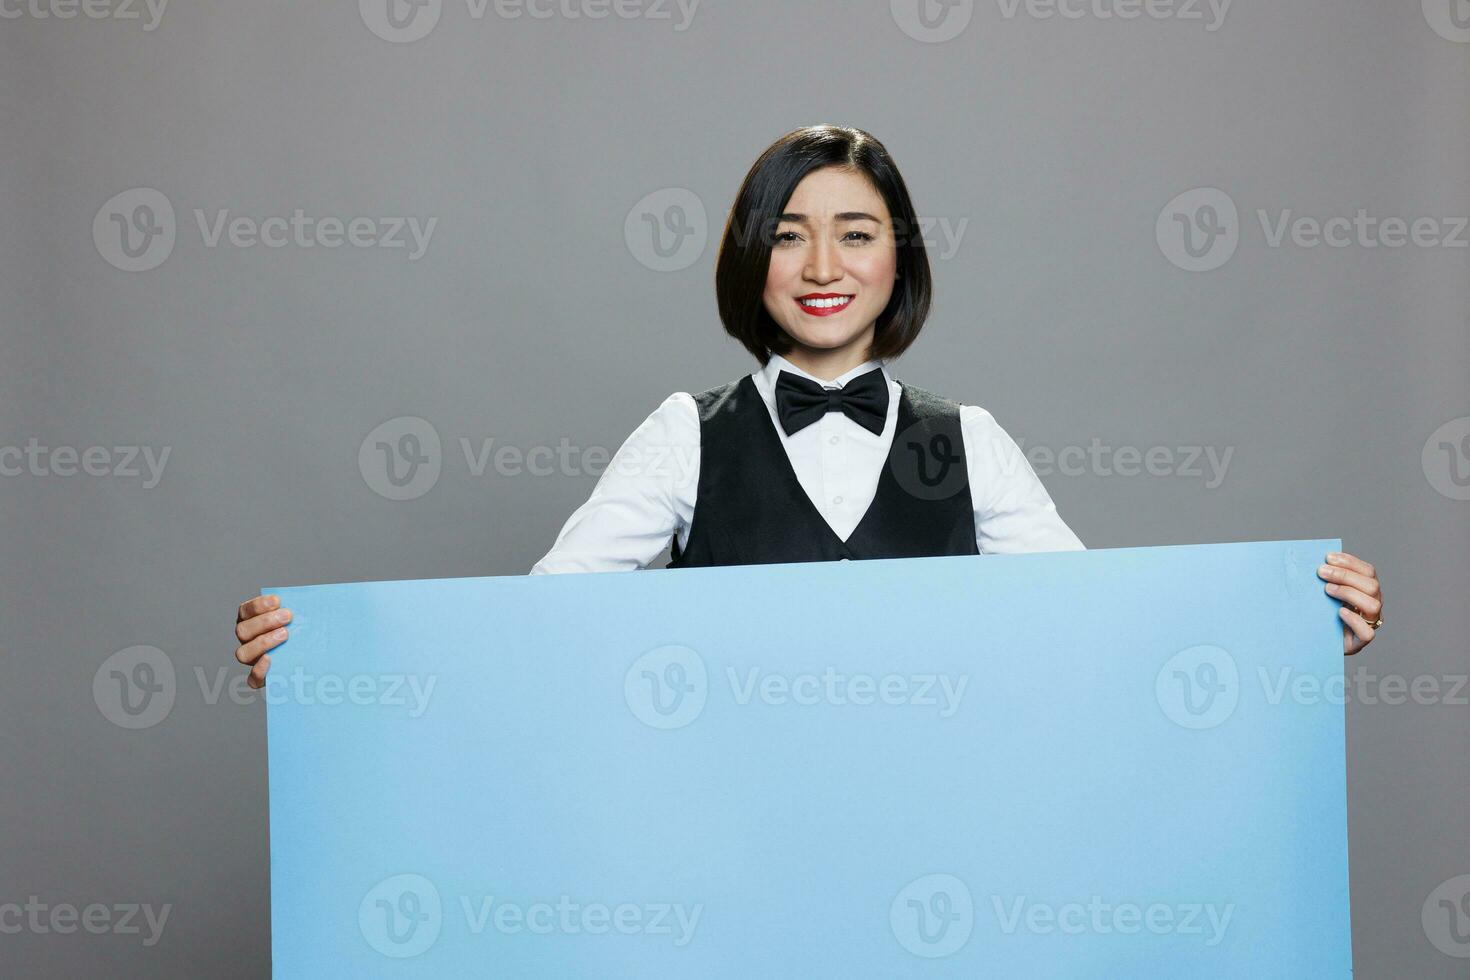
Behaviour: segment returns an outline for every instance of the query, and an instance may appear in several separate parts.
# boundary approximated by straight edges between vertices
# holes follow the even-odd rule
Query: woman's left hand
[[[1350,655],[1357,653],[1373,640],[1375,635],[1375,624],[1382,625],[1381,614],[1383,605],[1380,585],[1372,565],[1350,554],[1333,552],[1326,555],[1327,563],[1319,567],[1318,575],[1326,581],[1325,590],[1327,594],[1343,603],[1338,612],[1343,621],[1344,653]]]

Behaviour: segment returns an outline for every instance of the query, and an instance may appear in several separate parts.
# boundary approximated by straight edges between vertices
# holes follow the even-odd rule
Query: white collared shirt
[[[589,499],[569,516],[550,551],[533,568],[530,574],[635,570],[648,566],[677,534],[681,550],[686,544],[696,504],[699,466],[700,424],[693,394],[675,391],[630,434],[604,470]],[[846,541],[872,503],[895,431],[900,388],[883,360],[870,360],[829,381],[819,379],[774,353],[765,366],[750,375],[801,486],[833,531]],[[1082,550],[1083,544],[1058,515],[1053,502],[1018,446],[986,410],[977,406],[960,405],[960,422],[974,513],[977,548],[982,554]],[[826,412],[819,420],[788,436],[779,424],[774,391],[778,374],[783,370],[834,388],[875,368],[881,368],[890,394],[884,430],[876,435],[837,411]]]

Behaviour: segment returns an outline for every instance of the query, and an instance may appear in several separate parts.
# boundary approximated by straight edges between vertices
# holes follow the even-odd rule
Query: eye
[[[868,233],[860,231],[852,231],[845,236],[844,240],[854,240],[862,242],[871,242],[875,240],[874,236]],[[857,238],[853,239],[852,236],[857,236]]]
[[[799,239],[799,235],[795,232],[791,231],[779,232],[772,241],[776,244],[784,244],[793,242]]]

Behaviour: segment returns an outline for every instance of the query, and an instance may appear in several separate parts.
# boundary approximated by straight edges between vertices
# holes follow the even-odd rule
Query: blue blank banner
[[[803,978],[1349,978],[1351,970],[1341,625],[1315,571],[1336,539],[566,575],[379,582],[272,589],[295,614],[289,641],[274,655],[268,690],[273,973],[277,980],[372,977]]]

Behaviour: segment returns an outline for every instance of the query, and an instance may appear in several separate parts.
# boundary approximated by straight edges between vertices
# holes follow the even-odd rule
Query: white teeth
[[[802,299],[798,301],[804,306],[814,308],[829,308],[843,306],[850,302],[851,296],[828,299]]]

